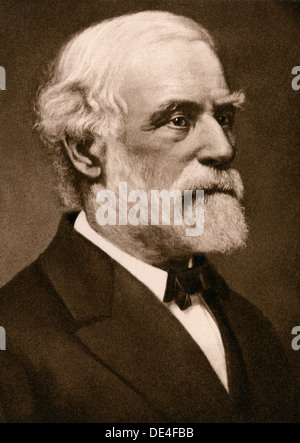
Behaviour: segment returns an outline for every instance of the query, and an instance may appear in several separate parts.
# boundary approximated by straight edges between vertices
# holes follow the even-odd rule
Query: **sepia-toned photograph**
[[[0,13],[0,423],[104,423],[102,437],[141,439],[168,437],[196,437],[199,423],[300,423],[300,310],[298,238],[299,208],[300,108],[300,0],[1,0]]]

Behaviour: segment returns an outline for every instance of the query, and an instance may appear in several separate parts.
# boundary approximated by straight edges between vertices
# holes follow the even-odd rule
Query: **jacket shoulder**
[[[38,333],[42,328],[60,328],[67,325],[70,316],[63,303],[45,274],[40,267],[38,259],[18,273],[13,279],[0,289],[0,325],[5,328],[6,332],[7,344],[11,350],[17,350],[18,346],[22,346],[23,338]]]

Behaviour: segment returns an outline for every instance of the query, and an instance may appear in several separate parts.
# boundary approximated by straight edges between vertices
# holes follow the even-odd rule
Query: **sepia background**
[[[299,1],[231,0],[179,0],[175,1],[113,0],[43,0],[10,1],[0,0],[0,65],[7,69],[6,91],[0,91],[0,270],[0,286],[6,283],[13,275],[35,259],[47,245],[55,233],[62,210],[54,190],[55,179],[45,151],[32,130],[34,98],[47,62],[53,58],[61,45],[69,35],[99,20],[124,13],[147,9],[162,9],[190,16],[208,28],[219,43],[223,62],[232,88],[243,88],[247,98],[245,109],[238,117],[236,127],[239,151],[236,163],[243,177],[246,190],[247,217],[250,224],[250,235],[247,249],[230,256],[211,257],[233,289],[242,294],[260,308],[273,323],[284,344],[300,385],[300,352],[291,349],[291,329],[300,323],[299,275],[297,271],[299,184],[300,114],[300,92],[292,89],[292,68],[300,64],[300,5]]]

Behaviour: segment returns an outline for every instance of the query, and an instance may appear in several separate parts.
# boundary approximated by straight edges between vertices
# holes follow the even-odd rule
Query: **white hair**
[[[108,134],[119,135],[122,117],[126,112],[126,104],[118,92],[122,79],[122,73],[131,59],[151,45],[170,40],[181,39],[188,41],[200,40],[205,42],[215,50],[215,45],[209,33],[192,19],[167,12],[157,11],[144,11],[102,21],[73,36],[64,46],[51,66],[50,76],[44,87],[40,89],[36,108],[37,114],[36,128],[53,157],[59,180],[59,189],[64,205],[70,207],[80,207],[82,203],[80,184],[80,175],[73,166],[65,151],[63,140],[68,136],[79,141],[90,140],[97,136],[105,138]]]

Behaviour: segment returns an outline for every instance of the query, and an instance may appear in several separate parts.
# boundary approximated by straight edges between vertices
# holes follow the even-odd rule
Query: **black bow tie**
[[[165,293],[163,301],[168,302],[174,300],[181,310],[185,310],[192,304],[190,295],[200,293],[204,296],[208,297],[214,295],[219,295],[223,296],[227,294],[229,289],[224,280],[208,262],[204,256],[197,256],[193,258],[193,267],[178,271],[173,269],[169,270]]]

